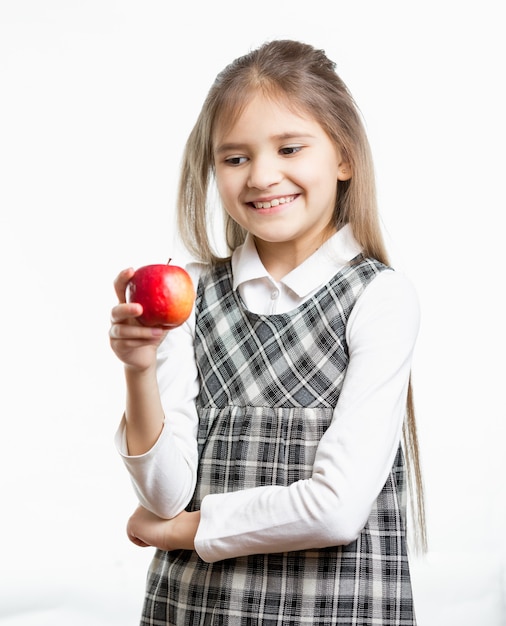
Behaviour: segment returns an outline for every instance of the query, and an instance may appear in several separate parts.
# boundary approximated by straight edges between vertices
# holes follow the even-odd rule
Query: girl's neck
[[[285,242],[268,242],[255,237],[254,239],[258,254],[265,268],[272,277],[278,281],[300,265],[320,248],[327,239],[334,234],[335,229],[326,233],[322,233],[318,238],[312,241],[308,242],[303,246],[298,245],[294,242],[289,241]]]

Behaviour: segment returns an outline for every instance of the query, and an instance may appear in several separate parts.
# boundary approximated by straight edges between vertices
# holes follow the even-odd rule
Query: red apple
[[[179,326],[187,320],[193,307],[195,296],[195,290],[190,276],[184,269],[176,265],[170,265],[170,261],[167,265],[159,264],[147,265],[137,269],[127,286],[127,301],[141,304],[143,308],[142,314],[137,318],[140,323],[146,326],[160,326],[168,328],[173,328]]]

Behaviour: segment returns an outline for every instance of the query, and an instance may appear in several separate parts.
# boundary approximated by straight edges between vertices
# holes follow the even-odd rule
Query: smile
[[[295,195],[290,196],[275,198],[269,201],[255,202],[250,203],[257,209],[267,209],[291,202],[298,196]]]

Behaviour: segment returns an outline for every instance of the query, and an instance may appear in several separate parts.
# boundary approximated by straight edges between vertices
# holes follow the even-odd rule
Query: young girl
[[[408,280],[389,267],[377,219],[373,171],[367,139],[353,99],[323,52],[296,41],[274,41],[234,61],[216,78],[187,144],[182,169],[179,200],[182,239],[198,261],[189,267],[198,291],[193,316],[182,326],[167,333],[137,324],[142,306],[125,302],[125,287],[134,270],[121,271],[115,283],[119,304],[112,309],[111,345],[125,367],[127,394],[126,410],[117,435],[117,443],[141,504],[128,523],[128,535],[136,545],[157,547],[149,572],[141,625],[414,625],[415,621],[406,546],[405,449],[417,498],[421,535],[424,542],[423,503],[410,384],[410,365],[419,322],[418,300]],[[225,212],[227,242],[232,256],[222,259],[214,252],[207,229],[211,219],[207,189],[214,180]]]

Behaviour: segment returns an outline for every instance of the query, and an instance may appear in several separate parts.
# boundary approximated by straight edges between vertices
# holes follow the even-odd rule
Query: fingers
[[[141,371],[151,368],[156,361],[156,350],[169,330],[158,327],[148,327],[141,325],[137,319],[143,312],[142,304],[126,302],[125,293],[128,282],[134,273],[132,268],[121,271],[113,283],[119,302],[111,309],[111,324],[109,330],[109,337],[110,345],[115,354],[126,366]]]
[[[136,545],[136,546],[143,547],[151,547],[150,544],[148,544],[135,537],[129,536],[130,541]]]
[[[126,529],[129,540],[136,545],[142,547],[147,547],[151,545],[138,536],[143,533],[140,532],[143,526],[150,515],[148,511],[139,505],[132,515],[129,518]]]
[[[114,324],[118,323],[123,324],[130,322],[134,320],[141,315],[143,310],[141,305],[137,303],[125,303],[123,302],[113,307],[111,311],[111,323]]]
[[[126,289],[129,281],[135,273],[134,268],[127,268],[119,273],[114,282],[114,287],[119,304],[113,307],[111,313],[111,329],[110,334],[113,338],[118,330],[113,328],[117,324],[125,324],[132,323],[136,318],[142,314],[142,306],[137,303],[126,303]]]
[[[112,323],[110,328],[109,335],[111,339],[122,340],[132,340],[135,342],[140,341],[148,343],[152,340],[158,343],[161,337],[168,332],[160,327],[145,327],[138,324],[128,324],[124,322],[113,323]]]
[[[135,318],[142,313],[142,306],[135,303],[129,304],[125,303],[116,305],[111,311],[111,325],[109,329],[109,339],[111,347],[119,359],[128,366],[144,369],[152,365],[156,357],[156,349],[167,333],[164,329],[157,327],[145,327],[138,323]]]
[[[109,331],[109,335],[111,339],[134,339],[149,338],[153,336],[149,333],[145,332],[147,330],[139,324],[136,319],[142,312],[142,306],[136,303],[120,303],[112,308],[111,313],[111,325]]]
[[[132,268],[128,268],[121,271],[118,275],[114,281],[114,286],[116,294],[120,303],[126,303],[126,288],[129,281],[136,271]]]
[[[138,537],[137,536],[132,528],[130,521],[127,527],[127,535],[129,540],[136,545],[140,547],[149,547],[150,545]]]

